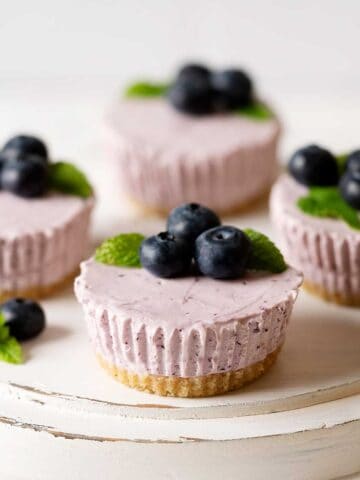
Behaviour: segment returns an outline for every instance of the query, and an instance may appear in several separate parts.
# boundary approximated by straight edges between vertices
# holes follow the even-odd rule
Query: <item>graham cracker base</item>
[[[271,187],[268,187],[262,191],[262,192],[255,196],[251,199],[243,202],[233,207],[224,210],[213,208],[218,215],[225,216],[231,216],[254,210],[263,205],[267,205]],[[126,197],[130,204],[137,210],[142,214],[146,216],[158,216],[165,217],[169,214],[172,209],[168,209],[155,206],[148,205],[139,201],[128,195]]]
[[[327,291],[324,287],[314,284],[308,281],[304,281],[303,288],[310,293],[321,298],[326,301],[335,303],[340,305],[349,306],[355,306],[360,307],[360,294],[355,296],[353,295],[351,296]]]
[[[254,364],[239,370],[194,377],[189,377],[161,376],[149,374],[140,375],[118,367],[108,364],[98,353],[98,359],[102,367],[119,381],[128,386],[135,389],[152,393],[162,396],[185,397],[191,398],[196,397],[205,397],[223,394],[230,391],[238,389],[246,384],[255,380],[266,372],[274,363],[281,349],[281,346],[270,354],[263,360]]]
[[[54,294],[58,291],[62,289],[73,281],[73,279],[77,276],[79,272],[78,266],[74,271],[59,281],[53,284],[44,286],[34,286],[30,288],[23,290],[19,290],[5,291],[0,289],[0,301],[2,302],[15,297],[34,299],[39,299],[44,298],[50,296]]]

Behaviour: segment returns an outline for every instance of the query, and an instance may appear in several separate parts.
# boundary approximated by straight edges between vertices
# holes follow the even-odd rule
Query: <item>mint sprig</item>
[[[9,334],[9,328],[5,325],[5,321],[3,316],[0,311],[0,360],[5,362],[15,364],[19,364],[23,362],[23,358],[22,351],[21,347],[17,340]]]
[[[95,260],[101,263],[114,266],[133,267],[141,267],[140,255],[139,253],[141,244],[146,237],[138,233],[127,233],[115,236],[104,241],[97,249],[95,253]],[[286,270],[287,266],[281,253],[275,245],[266,235],[251,229],[245,229],[244,232],[248,237],[252,245],[252,252],[247,264],[247,269],[252,270],[268,271],[274,273],[280,273]]]
[[[281,273],[287,269],[286,263],[280,251],[272,241],[265,235],[252,229],[244,229],[244,232],[250,240],[252,245],[252,251],[247,266],[248,269],[253,270],[268,271],[274,273]]]
[[[125,97],[130,98],[153,98],[165,96],[171,85],[170,83],[158,83],[141,81],[129,85],[125,90]],[[234,110],[234,113],[245,116],[257,121],[264,121],[273,118],[274,115],[270,108],[260,101],[255,100],[253,103],[247,106]]]
[[[128,233],[126,234],[121,234],[104,241],[96,251],[95,256],[96,261],[109,265],[131,267],[140,267],[141,265],[139,253],[140,245],[145,238],[143,235],[136,233]]]
[[[1,343],[7,340],[10,335],[9,334],[9,327],[5,325],[5,321],[2,313],[0,311],[0,343]]]
[[[125,97],[131,98],[142,97],[160,97],[165,95],[170,86],[169,84],[161,83],[153,83],[142,81],[144,82],[137,82],[130,85],[126,88],[125,93]]]
[[[49,165],[49,185],[51,189],[67,194],[69,194],[86,198],[92,195],[93,190],[84,173],[80,171],[77,167],[70,163],[66,162],[56,162]]]
[[[347,152],[343,154],[340,154],[336,156],[337,165],[338,165],[339,174],[341,175],[345,172],[346,168],[346,163],[348,156]]]
[[[243,115],[257,121],[263,121],[271,119],[274,115],[272,111],[264,104],[258,101],[254,101],[253,103],[249,105],[236,110],[239,115]]]
[[[312,187],[306,196],[299,198],[297,202],[298,207],[305,213],[313,216],[343,220],[346,224],[355,229],[360,229],[360,218],[358,212],[343,200],[337,187]]]

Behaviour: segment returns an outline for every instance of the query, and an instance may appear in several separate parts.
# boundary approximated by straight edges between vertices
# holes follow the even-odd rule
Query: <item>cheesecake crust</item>
[[[75,270],[65,277],[61,279],[57,282],[49,285],[42,285],[34,286],[30,288],[23,290],[0,290],[0,301],[2,302],[15,297],[34,299],[40,299],[52,296],[56,293],[72,283],[74,279],[79,273],[79,266]]]
[[[345,306],[360,307],[360,295],[349,295],[337,292],[331,292],[327,290],[322,286],[313,283],[306,280],[303,284],[304,289],[311,294],[323,299],[323,300]]]
[[[100,354],[97,355],[99,362],[104,369],[117,380],[125,385],[138,390],[163,396],[180,397],[188,398],[205,397],[220,395],[240,388],[249,383],[254,381],[268,371],[275,362],[282,347],[282,345],[269,354],[261,361],[238,370],[193,377],[161,376],[149,374],[140,375],[130,371],[110,364],[103,359]]]

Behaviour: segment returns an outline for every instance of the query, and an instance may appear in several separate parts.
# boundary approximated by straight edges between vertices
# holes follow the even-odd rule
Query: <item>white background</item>
[[[127,82],[140,77],[168,79],[182,61],[189,59],[205,60],[216,66],[237,65],[245,67],[254,76],[259,92],[273,103],[281,115],[286,128],[282,150],[284,159],[292,149],[304,142],[319,141],[333,149],[346,150],[360,145],[359,113],[360,109],[360,2],[356,0],[305,0],[301,1],[281,0],[216,0],[142,0],[64,0],[60,1],[40,0],[0,1],[0,142],[19,130],[41,134],[49,141],[55,156],[68,156],[86,166],[91,156],[101,159],[102,149],[100,130],[103,112],[107,104]]]

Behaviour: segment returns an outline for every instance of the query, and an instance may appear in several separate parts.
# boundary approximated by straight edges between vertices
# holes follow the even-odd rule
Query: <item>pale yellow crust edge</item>
[[[162,396],[183,397],[193,398],[196,397],[206,397],[218,395],[238,389],[247,384],[255,380],[269,370],[274,363],[281,349],[281,346],[261,361],[239,370],[202,376],[185,378],[172,376],[160,376],[148,374],[141,375],[110,365],[98,354],[97,357],[102,367],[119,381],[129,387],[155,394]]]
[[[344,295],[327,291],[324,287],[314,284],[308,281],[304,281],[303,288],[308,292],[313,295],[321,298],[326,301],[334,303],[345,306],[360,307],[360,295],[354,296]]]
[[[248,213],[253,210],[255,210],[264,204],[267,205],[271,187],[269,185],[260,193],[247,201],[240,203],[240,204],[229,209],[224,210],[213,208],[218,215],[225,216],[231,216],[243,213]],[[139,201],[128,195],[126,197],[129,203],[138,211],[142,214],[146,216],[157,216],[166,217],[170,213],[171,209],[163,209],[159,207],[148,205]]]
[[[63,278],[59,281],[53,284],[46,286],[34,286],[25,290],[4,291],[0,289],[0,301],[2,302],[14,297],[23,298],[36,299],[40,299],[48,297],[55,294],[60,290],[64,288],[72,282],[79,272],[78,266],[72,273]]]

